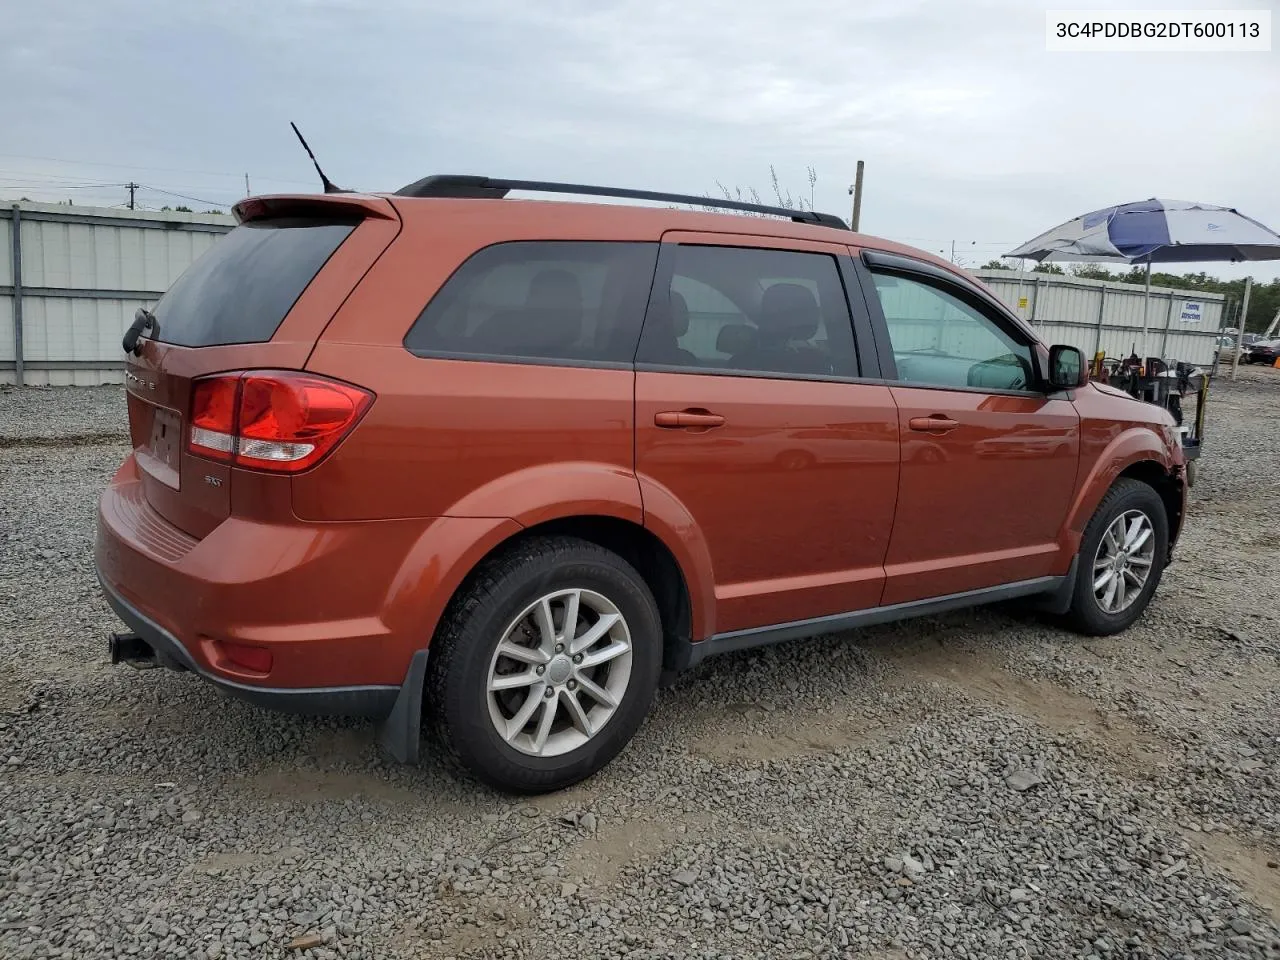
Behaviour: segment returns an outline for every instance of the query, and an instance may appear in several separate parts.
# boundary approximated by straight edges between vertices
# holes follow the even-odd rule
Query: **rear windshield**
[[[161,342],[194,347],[269,341],[295,302],[356,225],[355,221],[280,219],[248,222],[236,227],[193,263],[169,289],[154,308],[157,329],[150,334]]]

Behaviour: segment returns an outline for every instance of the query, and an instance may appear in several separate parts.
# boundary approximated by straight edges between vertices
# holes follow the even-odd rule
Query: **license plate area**
[[[156,479],[175,490],[179,489],[179,457],[181,449],[181,421],[179,416],[172,411],[156,408],[153,412],[150,441],[144,449],[137,451],[141,466]]]

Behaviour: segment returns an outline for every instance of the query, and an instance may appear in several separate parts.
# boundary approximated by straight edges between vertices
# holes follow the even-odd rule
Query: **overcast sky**
[[[434,171],[567,180],[703,193],[721,183],[769,192],[769,164],[794,194],[809,194],[807,166],[816,169],[815,206],[848,217],[855,161],[867,161],[862,229],[949,255],[952,239],[965,263],[974,266],[1087,209],[1154,196],[1228,204],[1280,230],[1280,53],[1216,54],[1047,53],[1044,10],[1073,5],[1022,0],[580,0],[222,0],[218,3],[111,0],[8,0],[0,40],[0,196],[121,204],[128,179],[198,199],[199,203],[146,189],[138,197],[146,205],[224,206],[243,196],[246,171],[255,193],[315,189],[315,176],[287,124],[298,122],[331,178],[343,186],[388,191]],[[1265,0],[1197,1],[1197,8],[1277,9]],[[1254,264],[1254,276],[1277,276],[1276,264]],[[1239,276],[1245,269],[1214,264],[1209,272]],[[1132,0],[1115,8],[1175,6]]]

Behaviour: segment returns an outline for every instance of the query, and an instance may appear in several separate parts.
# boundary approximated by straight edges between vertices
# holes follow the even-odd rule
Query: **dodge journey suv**
[[[404,762],[418,758],[420,730],[472,774],[502,789],[532,792],[563,788],[606,765],[639,729],[658,684],[714,654],[988,602],[1023,597],[1089,635],[1120,632],[1142,614],[1158,585],[1183,519],[1186,477],[1179,439],[1168,413],[1090,380],[1078,349],[1046,345],[978,281],[924,252],[851,232],[831,215],[725,202],[726,212],[506,197],[512,189],[713,204],[701,198],[561,184],[436,175],[387,195],[270,196],[240,202],[237,227],[193,264],[125,336],[130,453],[101,498],[95,559],[106,598],[131,631],[112,636],[112,660],[143,659],[195,674],[262,707],[378,718],[382,744]]]

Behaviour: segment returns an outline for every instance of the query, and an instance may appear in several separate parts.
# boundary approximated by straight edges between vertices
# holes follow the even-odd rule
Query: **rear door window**
[[[156,326],[151,335],[162,342],[189,347],[265,342],[270,340],[298,298],[356,226],[356,221],[317,220],[313,218],[286,218],[247,222],[236,227],[193,263],[168,290],[155,307]]]
[[[664,291],[655,291],[637,360],[644,363],[763,375],[857,377],[858,372],[849,307],[835,258],[828,254],[746,247],[672,245],[672,269]]]
[[[553,241],[513,241],[484,248],[466,261],[440,289],[406,335],[405,347],[420,356],[507,360],[537,360],[567,364],[630,364],[633,360],[657,256],[657,243]]]

